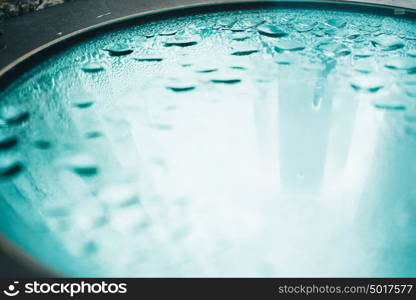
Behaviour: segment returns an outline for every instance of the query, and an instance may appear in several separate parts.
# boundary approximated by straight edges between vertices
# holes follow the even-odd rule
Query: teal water
[[[289,9],[265,9],[210,13],[163,20],[106,33],[71,47],[36,66],[0,93],[0,231],[40,262],[64,274],[77,276],[416,276],[416,23],[405,19],[354,12]]]

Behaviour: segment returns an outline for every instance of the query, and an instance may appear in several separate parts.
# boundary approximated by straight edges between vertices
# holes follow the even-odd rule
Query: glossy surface
[[[44,264],[64,273],[75,276],[411,276],[416,272],[415,210],[416,92],[416,24],[411,21],[380,16],[337,11],[272,9],[255,11],[247,10],[182,17],[107,33],[59,53],[30,71],[0,94],[0,230]]]

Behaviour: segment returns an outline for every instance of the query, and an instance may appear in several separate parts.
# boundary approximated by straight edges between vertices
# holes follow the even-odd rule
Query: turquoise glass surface
[[[69,47],[30,69],[0,93],[0,232],[43,265],[68,276],[341,276],[403,277],[416,276],[416,22],[399,16],[371,14],[368,9],[362,12],[293,8],[235,10],[180,16],[109,31]]]

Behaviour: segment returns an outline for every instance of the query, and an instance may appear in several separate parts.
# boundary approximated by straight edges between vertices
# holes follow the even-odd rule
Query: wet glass
[[[280,8],[206,13],[168,19],[105,33],[78,44],[52,56],[23,75],[0,94],[0,230],[21,248],[48,267],[72,276],[414,276],[416,269],[416,159],[416,22],[407,19],[347,11]]]

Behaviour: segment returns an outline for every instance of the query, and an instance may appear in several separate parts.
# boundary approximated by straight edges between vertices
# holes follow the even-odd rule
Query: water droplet
[[[407,51],[407,55],[411,57],[416,57],[416,49],[411,49]]]
[[[162,36],[170,36],[174,35],[179,31],[175,29],[167,29],[165,30],[160,32],[159,35]]]
[[[220,27],[224,27],[228,28],[234,25],[237,21],[233,19],[220,19],[219,21],[218,19],[218,24]]]
[[[5,106],[7,107],[3,107],[1,112],[0,113],[0,126],[3,122],[4,125],[16,126],[14,125],[20,125],[24,123],[28,120],[30,116],[29,112],[26,111],[18,107],[14,106]]]
[[[116,207],[125,207],[141,203],[136,190],[133,186],[125,184],[121,184],[119,185],[115,185],[105,188],[100,192],[99,197],[102,201],[108,205]]]
[[[398,104],[382,104],[374,103],[373,106],[378,109],[384,110],[401,111],[406,110],[406,106]]]
[[[18,141],[17,137],[13,136],[6,136],[4,137],[0,136],[0,151],[6,151],[11,149],[18,145]]]
[[[416,97],[416,85],[405,85],[403,88],[407,96],[412,97]]]
[[[5,158],[0,161],[0,179],[12,178],[16,176],[22,172],[24,168],[23,164],[18,161],[9,158]]]
[[[232,69],[237,70],[247,70],[247,68],[242,66],[231,66],[228,68]]]
[[[379,77],[371,76],[357,76],[352,79],[351,78],[350,84],[352,88],[358,91],[363,91],[371,93],[373,93],[377,92],[384,87],[384,83]]]
[[[196,37],[192,36],[188,35],[190,36],[180,36],[169,39],[163,42],[163,45],[166,47],[176,46],[181,47],[187,47],[195,45],[198,43],[198,39]]]
[[[237,22],[233,24],[230,28],[231,31],[236,32],[241,32],[245,31],[248,27],[244,23],[240,22]]]
[[[250,35],[249,35],[245,33],[236,33],[232,35],[232,39],[235,41],[244,41],[250,38]]]
[[[385,67],[394,70],[404,70],[408,72],[409,73],[415,73],[416,71],[416,58],[408,57],[398,57],[391,59],[385,63]]]
[[[300,41],[292,39],[282,39],[278,41],[275,46],[275,50],[279,52],[282,52],[286,50],[289,51],[300,51],[304,49],[305,49],[305,45]]]
[[[133,51],[128,45],[124,44],[117,44],[113,45],[103,50],[106,50],[112,56],[122,56],[131,54]]]
[[[147,57],[135,57],[134,59],[139,62],[159,62],[163,61],[163,58],[159,57],[151,56]]]
[[[379,47],[384,51],[392,51],[400,49],[404,47],[403,41],[397,37],[389,35],[381,35],[371,41],[374,46]]]
[[[190,80],[180,80],[172,79],[166,86],[166,88],[175,92],[186,92],[194,90],[196,87],[196,85],[194,81]]]
[[[78,154],[80,155],[75,155],[67,159],[67,167],[71,170],[76,174],[82,177],[89,177],[96,176],[99,172],[99,170],[94,161],[90,156],[82,154]]]
[[[210,73],[218,71],[218,68],[216,67],[214,67],[210,65],[197,65],[195,68],[195,72],[200,73]]]
[[[89,139],[93,139],[98,138],[103,136],[102,132],[98,131],[90,131],[92,132],[87,132],[85,135],[86,138]]]
[[[264,24],[257,27],[258,32],[262,35],[270,37],[282,37],[287,35],[288,34],[278,27],[274,25],[268,24]]]
[[[51,142],[50,142],[46,140],[38,140],[33,143],[34,147],[35,147],[42,150],[50,149],[52,145]]]
[[[231,55],[240,56],[247,56],[258,52],[260,51],[256,48],[251,46],[245,45],[247,46],[243,46],[239,47],[232,52],[231,51]]]
[[[73,104],[73,106],[81,109],[85,109],[90,107],[95,103],[92,101],[86,101],[84,102],[78,102]]]
[[[340,28],[345,27],[346,25],[346,21],[340,18],[332,18],[334,19],[330,19],[326,21],[326,24],[333,27]]]
[[[365,74],[368,74],[373,72],[375,68],[373,60],[360,60],[356,62],[353,67],[355,71]]]
[[[361,36],[362,35],[358,32],[354,31],[355,32],[349,32],[345,35],[345,39],[346,38],[350,40],[354,40]]]
[[[93,62],[91,62],[86,64],[81,67],[82,71],[84,71],[86,73],[97,73],[103,71],[105,68],[101,65],[99,63]]]
[[[296,23],[294,26],[295,30],[299,32],[306,32],[311,31],[314,27],[315,23],[311,23],[299,22],[301,23]]]
[[[211,78],[211,80],[209,80],[213,83],[220,84],[233,84],[240,83],[241,81],[241,79],[232,74],[229,74],[225,72],[221,74],[216,74],[216,76]]]
[[[354,57],[357,58],[367,58],[373,56],[374,54],[373,52],[366,48],[362,48],[364,49],[359,49],[354,52]]]

